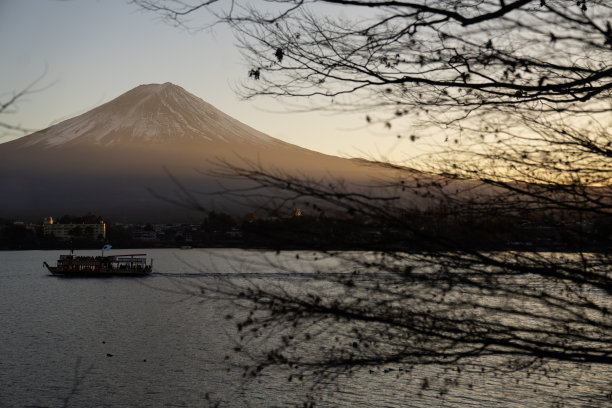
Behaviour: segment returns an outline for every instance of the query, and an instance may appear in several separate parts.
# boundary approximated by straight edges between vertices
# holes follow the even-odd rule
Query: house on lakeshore
[[[43,226],[43,232],[45,236],[53,235],[55,238],[68,240],[75,237],[95,240],[106,240],[106,225],[102,220],[98,223],[55,223],[52,217],[48,217],[44,219]]]

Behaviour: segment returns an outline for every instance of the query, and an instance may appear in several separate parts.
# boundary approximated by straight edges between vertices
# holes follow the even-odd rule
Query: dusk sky
[[[125,0],[1,0],[0,5],[0,48],[3,54],[0,69],[0,101],[4,101],[13,92],[24,88],[34,80],[45,74],[35,87],[43,89],[20,101],[16,112],[4,117],[5,122],[37,130],[85,112],[141,84],[173,82],[248,125],[279,139],[328,154],[347,156],[393,157],[398,160],[415,147],[408,142],[399,143],[393,135],[379,127],[367,127],[363,114],[343,115],[321,112],[287,113],[287,108],[273,100],[262,98],[243,102],[234,91],[240,81],[246,80],[249,67],[243,62],[232,34],[227,27],[217,26],[212,30],[189,32],[161,21],[160,16],[142,10]],[[205,25],[211,16],[200,12],[193,24]],[[17,135],[0,132],[0,143],[14,139]]]

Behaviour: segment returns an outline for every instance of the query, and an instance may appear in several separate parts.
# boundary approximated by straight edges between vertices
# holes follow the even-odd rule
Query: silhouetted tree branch
[[[548,111],[571,110],[588,102],[596,111],[607,108],[596,103],[606,99],[611,87],[612,68],[610,64],[612,33],[608,22],[611,12],[610,5],[603,1],[520,1],[508,2],[488,1],[424,2],[327,0],[305,1],[287,1],[261,2],[253,7],[234,1],[224,12],[216,9],[217,14],[238,32],[245,55],[257,80],[244,85],[245,96],[264,95],[299,97],[320,96],[333,98],[335,103],[351,107],[389,107],[396,116],[410,115],[412,119],[434,115],[437,121],[445,114],[468,115],[475,109],[503,110],[507,107]],[[209,6],[211,2],[188,3],[168,1],[136,1],[148,9],[160,12],[172,19],[179,19],[199,7]],[[334,17],[339,8],[345,17]]]
[[[40,82],[42,78],[46,75],[46,68],[45,71],[42,75],[25,87],[20,90],[9,93],[2,96],[2,100],[0,100],[0,114],[2,116],[11,114],[15,112],[18,104],[25,97],[33,93],[39,92],[46,88],[35,88]],[[10,132],[15,132],[25,134],[34,131],[18,124],[14,124],[0,119],[0,128]]]
[[[236,321],[245,348],[254,358],[246,373],[255,375],[266,367],[282,365],[301,378],[308,373],[318,379],[354,372],[361,368],[393,365],[442,365],[465,371],[475,367],[529,373],[544,367],[597,366],[601,373],[609,373],[612,360],[612,278],[610,251],[612,138],[609,101],[612,84],[612,6],[606,1],[539,0],[535,1],[457,1],[282,0],[251,5],[238,2],[211,11],[235,29],[250,70],[242,90],[246,97],[267,96],[329,102],[329,109],[365,110],[368,123],[383,122],[388,129],[400,123],[418,140],[427,139],[437,146],[433,153],[409,163],[420,171],[395,166],[400,175],[366,191],[338,182],[289,177],[249,163],[242,166],[225,164],[225,174],[249,179],[260,187],[275,214],[306,204],[313,217],[332,213],[385,236],[374,252],[328,253],[336,263],[318,265],[309,280],[298,285],[251,281],[218,281],[217,286],[202,288],[243,300],[252,312]],[[193,5],[169,1],[145,1],[147,8],[179,20]],[[605,404],[609,391],[598,394],[597,404]]]

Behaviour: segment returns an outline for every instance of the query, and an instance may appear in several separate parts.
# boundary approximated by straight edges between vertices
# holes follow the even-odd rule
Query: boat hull
[[[143,270],[134,271],[128,270],[121,270],[102,268],[100,270],[86,271],[72,270],[66,271],[56,266],[48,265],[45,261],[44,265],[52,275],[64,277],[107,277],[120,276],[131,277],[146,276],[152,274],[152,268],[148,267]]]

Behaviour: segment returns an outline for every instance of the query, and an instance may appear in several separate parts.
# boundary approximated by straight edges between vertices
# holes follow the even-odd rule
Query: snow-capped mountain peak
[[[74,118],[69,119],[16,141],[23,147],[37,146],[51,148],[69,144],[94,144],[100,146],[115,146],[125,143],[175,143],[179,142],[264,143],[277,144],[281,142],[249,127],[226,114],[180,87],[170,83],[141,85],[100,106]]]

